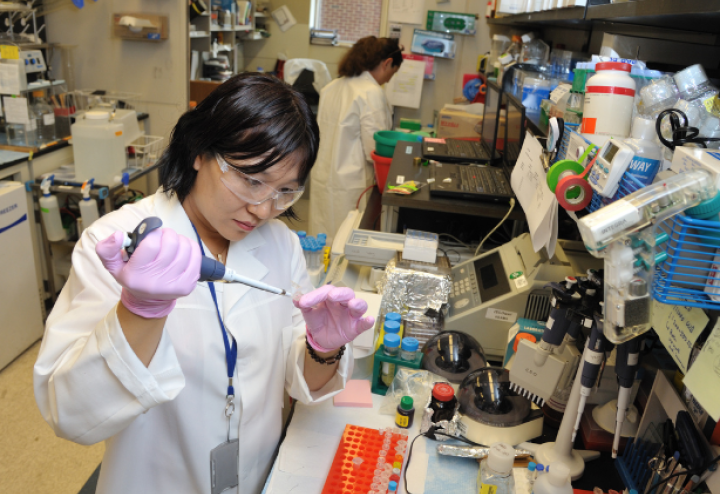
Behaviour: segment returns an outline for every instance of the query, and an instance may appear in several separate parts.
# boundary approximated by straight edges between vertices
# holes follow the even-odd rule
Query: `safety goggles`
[[[289,208],[299,200],[305,190],[302,185],[297,190],[280,191],[258,179],[250,175],[244,173],[237,168],[226,162],[220,155],[216,154],[215,158],[223,174],[220,179],[226,187],[235,195],[242,200],[254,205],[259,205],[270,199],[274,199],[274,209],[283,211]]]

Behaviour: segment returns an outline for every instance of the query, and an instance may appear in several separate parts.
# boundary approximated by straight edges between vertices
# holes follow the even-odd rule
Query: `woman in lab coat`
[[[402,63],[402,48],[396,39],[370,37],[359,40],[339,63],[339,77],[321,91],[318,114],[321,139],[317,161],[311,175],[310,220],[310,230],[312,234],[325,233],[330,237],[334,237],[340,225],[350,211],[354,210],[360,194],[373,183],[374,175],[370,154],[375,148],[373,136],[376,131],[391,129],[392,123],[391,110],[385,95],[383,84],[389,82]]]
[[[49,318],[34,374],[36,399],[43,416],[59,436],[81,444],[106,443],[97,493],[217,493],[226,485],[240,484],[227,492],[260,493],[280,437],[283,389],[303,403],[321,402],[341,390],[352,371],[352,350],[345,345],[373,324],[372,318],[362,317],[368,306],[349,290],[328,286],[312,291],[298,237],[274,217],[291,211],[314,161],[318,142],[318,127],[303,97],[275,78],[254,73],[233,77],[179,120],[161,164],[161,192],[100,218],[84,232],[73,253],[73,270]],[[296,301],[242,285],[198,282],[201,251],[247,277],[282,288],[300,287],[305,296]],[[123,232],[132,232],[145,217],[159,216],[164,228],[148,235],[126,263],[122,255]],[[211,475],[211,456],[216,472]]]

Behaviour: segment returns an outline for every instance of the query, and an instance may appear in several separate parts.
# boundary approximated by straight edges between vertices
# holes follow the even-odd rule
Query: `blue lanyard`
[[[223,338],[226,356],[227,368],[227,374],[229,381],[227,391],[227,398],[234,397],[234,388],[232,384],[236,362],[237,362],[237,343],[233,338],[231,347],[230,345],[227,331],[222,320],[218,305],[216,293],[213,282],[208,281],[208,284],[215,307]],[[191,223],[196,234],[202,255],[205,256],[201,239],[194,225]]]

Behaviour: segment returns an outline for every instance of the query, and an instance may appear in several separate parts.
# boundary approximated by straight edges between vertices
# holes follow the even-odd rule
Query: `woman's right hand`
[[[124,262],[122,255],[124,233],[119,231],[96,244],[96,252],[104,266],[122,287],[121,302],[130,312],[145,318],[161,318],[167,316],[174,308],[177,298],[191,294],[199,278],[202,256],[198,244],[168,228],[152,231],[138,246],[129,261]]]

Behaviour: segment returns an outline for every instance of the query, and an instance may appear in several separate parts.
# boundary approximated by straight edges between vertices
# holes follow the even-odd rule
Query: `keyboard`
[[[514,196],[509,182],[501,168],[487,167],[446,163],[437,163],[431,170],[430,195],[462,199],[503,202],[508,200]]]
[[[484,193],[496,195],[511,195],[512,193],[509,185],[501,169],[493,168],[465,167],[460,167],[460,185],[462,191]]]
[[[486,154],[479,142],[475,141],[458,140],[454,139],[447,139],[447,150],[449,155],[456,158],[464,158],[471,159],[486,158]]]

